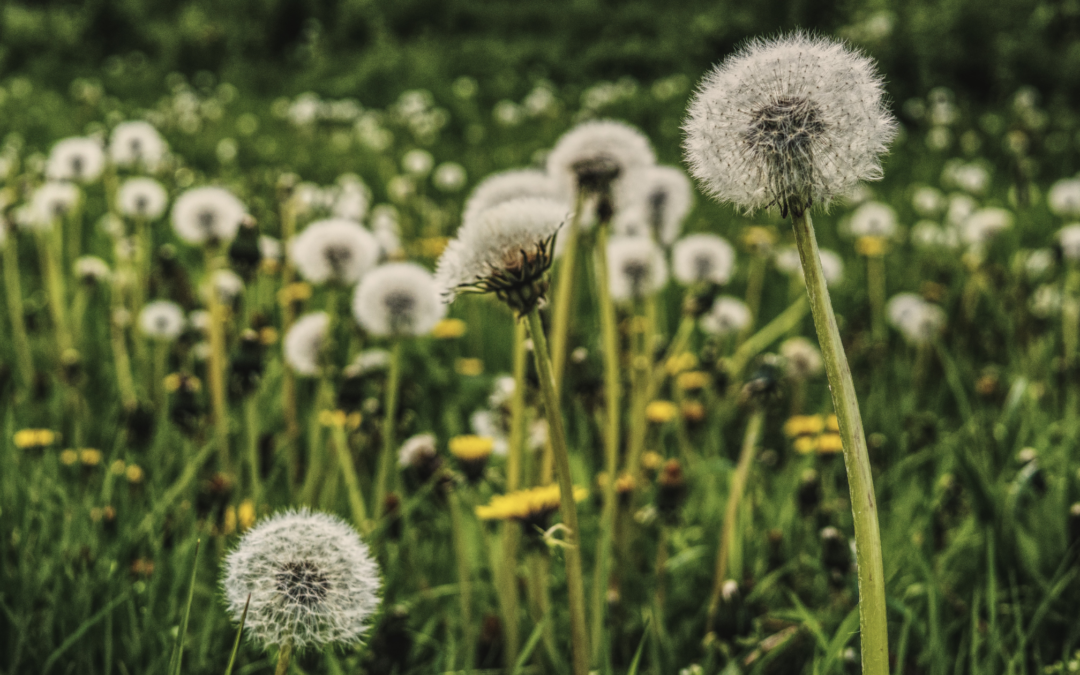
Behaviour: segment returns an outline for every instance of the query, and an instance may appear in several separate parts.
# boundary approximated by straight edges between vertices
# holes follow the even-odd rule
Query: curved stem
[[[799,297],[783,312],[740,345],[732,356],[729,363],[729,374],[733,380],[738,378],[745,367],[754,357],[775,341],[781,338],[799,324],[810,308],[806,295]]]
[[[580,549],[580,534],[561,410],[557,406],[557,399],[547,343],[538,309],[534,307],[528,314],[529,331],[533,341],[533,354],[536,365],[549,426],[549,435],[552,445],[557,478],[560,490],[560,509],[565,527],[567,528],[564,551],[571,623],[571,636],[573,651],[573,675],[589,675],[589,655]]]
[[[849,485],[854,524],[858,578],[863,674],[868,675],[886,675],[889,671],[887,622],[882,553],[873,481],[864,432],[853,381],[840,336],[824,277],[817,244],[809,213],[805,211],[800,215],[793,215],[792,223],[806,281],[806,286],[840,429]]]

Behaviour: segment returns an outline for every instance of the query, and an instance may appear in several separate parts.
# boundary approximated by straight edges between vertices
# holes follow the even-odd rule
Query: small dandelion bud
[[[379,603],[380,582],[377,563],[354,529],[335,516],[303,509],[279,513],[263,521],[247,532],[226,559],[222,584],[229,611],[235,621],[239,621],[247,605],[246,630],[251,637],[267,646],[291,644],[298,649],[335,644],[355,644],[364,634]]]

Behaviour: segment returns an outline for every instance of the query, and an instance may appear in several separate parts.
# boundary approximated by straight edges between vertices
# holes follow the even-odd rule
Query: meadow
[[[381,266],[409,260],[432,272],[462,223],[478,184],[501,171],[543,167],[565,134],[591,120],[620,120],[641,131],[659,163],[685,173],[682,129],[700,72],[561,85],[544,76],[504,86],[463,74],[434,89],[408,88],[374,108],[361,96],[256,94],[207,70],[163,75],[138,55],[108,59],[99,76],[79,76],[57,89],[46,76],[13,75],[0,82],[0,215],[4,284],[0,336],[0,673],[271,673],[282,650],[253,634],[238,640],[239,618],[223,582],[227,557],[245,534],[284,509],[306,507],[335,514],[359,532],[378,568],[380,602],[361,641],[295,651],[291,673],[573,673],[570,550],[581,559],[589,667],[601,673],[859,673],[859,588],[846,463],[789,220],[776,209],[750,211],[716,203],[694,186],[686,211],[663,231],[629,211],[608,213],[584,197],[562,203],[568,216],[554,264],[535,325],[489,294],[463,294],[437,307],[419,336],[357,320],[356,286]],[[852,197],[812,209],[828,284],[865,428],[882,541],[889,670],[898,673],[1069,673],[1080,667],[1080,235],[1080,179],[1072,177],[1080,131],[1067,104],[1022,85],[990,103],[938,86],[888,102],[900,124],[878,181],[865,183]],[[371,264],[349,281],[313,272],[299,240],[328,218],[360,225]],[[557,458],[535,327],[551,342],[579,528],[561,527]],[[608,238],[646,239],[661,258],[648,285],[611,304],[619,274],[605,275]],[[692,282],[678,242],[705,233],[723,237],[732,256],[726,275]],[[228,237],[184,214],[183,200],[207,185],[232,193],[215,204],[235,211]],[[295,328],[316,312],[327,321],[313,348]]]

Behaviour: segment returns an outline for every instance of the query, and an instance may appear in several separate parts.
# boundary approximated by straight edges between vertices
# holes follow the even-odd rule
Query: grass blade
[[[107,605],[80,625],[74,632],[69,635],[59,647],[48,657],[42,670],[43,675],[49,671],[62,654],[72,646],[91,628],[97,623],[106,617],[114,608],[127,599],[129,593],[125,592],[114,599]]]
[[[243,612],[228,664],[224,675],[231,675],[241,641],[250,602],[250,593],[249,593]]]
[[[649,627],[651,623],[651,617],[647,619],[643,628],[643,635],[640,641],[635,654],[626,675],[637,675],[637,673],[645,644],[649,633]]]
[[[189,621],[195,586],[199,553],[201,544],[201,539],[197,539],[195,547],[194,558],[188,595],[185,609],[173,649],[173,653],[170,659],[170,666],[169,671],[170,675],[180,675],[182,663],[182,655],[183,645]]]
[[[525,666],[542,637],[544,628],[548,620],[546,616],[535,627],[523,648],[510,675],[518,675]]]

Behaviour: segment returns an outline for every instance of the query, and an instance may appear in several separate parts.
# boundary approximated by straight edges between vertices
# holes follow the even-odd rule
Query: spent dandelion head
[[[174,203],[171,214],[173,227],[180,239],[191,245],[217,245],[230,242],[234,239],[247,214],[245,206],[233,193],[223,188],[211,186],[188,189],[178,197]]]
[[[326,312],[313,312],[300,317],[290,328],[283,339],[284,360],[299,376],[314,377],[319,374],[323,350],[327,342],[330,319]]]
[[[99,178],[104,168],[105,158],[101,144],[93,138],[73,137],[58,141],[51,149],[46,166],[46,175],[48,179],[56,181],[73,181],[83,183],[91,183]]]
[[[440,300],[434,278],[425,268],[413,263],[402,262],[383,264],[365,275],[356,289],[353,300],[353,313],[358,322],[369,334],[380,336],[414,336],[428,334],[445,314],[446,306]]]
[[[564,200],[564,196],[560,193],[557,182],[544,171],[535,169],[519,169],[500,172],[488,176],[475,187],[466,202],[462,215],[462,224],[473,222],[486,210],[511,200],[528,197],[537,198],[544,198],[559,202]]]
[[[102,258],[95,256],[82,256],[75,261],[74,268],[75,277],[82,283],[89,286],[93,286],[104,282],[109,279],[111,270],[108,265]]]
[[[640,300],[660,290],[667,283],[668,277],[667,263],[663,251],[657,243],[648,237],[632,237],[616,236],[609,239],[607,251],[609,274],[610,293],[613,300],[620,301]]]
[[[21,225],[33,230],[49,230],[55,222],[65,217],[77,208],[82,198],[82,193],[78,186],[70,182],[60,181],[49,181],[37,188],[31,198],[30,208],[25,217],[19,221]]]
[[[117,201],[120,211],[126,216],[148,220],[155,220],[161,217],[164,213],[168,203],[168,196],[163,184],[152,178],[139,177],[126,180],[120,187],[117,194]]]
[[[706,332],[721,337],[725,337],[739,332],[748,326],[752,318],[749,307],[740,299],[730,296],[720,296],[715,299],[712,309],[700,318],[699,325]]]
[[[855,237],[866,237],[891,238],[897,234],[897,218],[895,210],[890,206],[881,202],[873,201],[863,202],[852,214],[849,223],[850,234]]]
[[[474,221],[463,225],[455,239],[450,241],[439,260],[435,276],[437,285],[446,301],[450,303],[460,292],[494,293],[520,315],[526,314],[545,296],[547,288],[547,273],[552,263],[555,237],[567,214],[566,207],[558,202],[539,198],[521,198],[508,201],[486,210]]]
[[[560,192],[568,199],[579,192],[609,195],[622,179],[634,170],[655,163],[655,155],[648,139],[636,128],[623,122],[612,120],[592,120],[580,124],[563,134],[547,157],[547,172],[557,182]]]
[[[685,172],[675,167],[656,165],[644,165],[629,171],[624,179],[620,181],[615,197],[617,215],[615,225],[617,230],[620,219],[633,218],[644,223],[653,237],[666,246],[670,246],[679,235],[683,222],[693,205],[693,188]]]
[[[228,609],[234,620],[239,621],[247,606],[246,630],[249,636],[267,646],[289,644],[299,649],[335,644],[356,644],[364,634],[379,604],[380,579],[377,563],[355,530],[336,516],[301,509],[277,513],[247,531],[225,561],[222,584]]]
[[[377,263],[380,247],[374,236],[366,229],[354,221],[341,219],[315,221],[302,231],[289,245],[289,255],[303,278],[314,284],[334,283],[344,285],[353,285]]]
[[[1063,218],[1075,218],[1080,217],[1080,179],[1076,178],[1058,180],[1051,187],[1047,196],[1047,203],[1050,210],[1053,214]]]
[[[779,351],[784,360],[785,369],[789,377],[798,380],[805,380],[820,374],[824,367],[822,356],[817,346],[805,337],[797,336],[788,339],[781,343]]]
[[[122,167],[140,166],[153,172],[158,167],[168,150],[167,144],[155,127],[146,121],[135,120],[121,123],[114,128],[110,137],[109,156],[113,163]]]
[[[141,332],[152,339],[164,341],[172,341],[180,337],[186,326],[186,322],[183,310],[180,306],[173,302],[165,300],[158,300],[146,304],[140,312],[138,321]]]
[[[1061,228],[1056,234],[1056,238],[1064,260],[1071,264],[1080,263],[1080,223],[1074,223]]]
[[[672,248],[672,262],[673,274],[679,283],[689,286],[702,283],[724,285],[729,282],[734,269],[735,257],[735,250],[727,240],[717,235],[706,233],[699,233],[686,236],[678,240]]]
[[[751,211],[776,205],[784,215],[790,210],[798,214],[816,202],[826,206],[836,198],[847,196],[861,181],[881,179],[880,158],[896,135],[897,123],[885,106],[883,83],[871,60],[840,42],[796,32],[770,39],[755,39],[714,68],[703,80],[689,108],[684,146],[692,174],[714,198]]]

